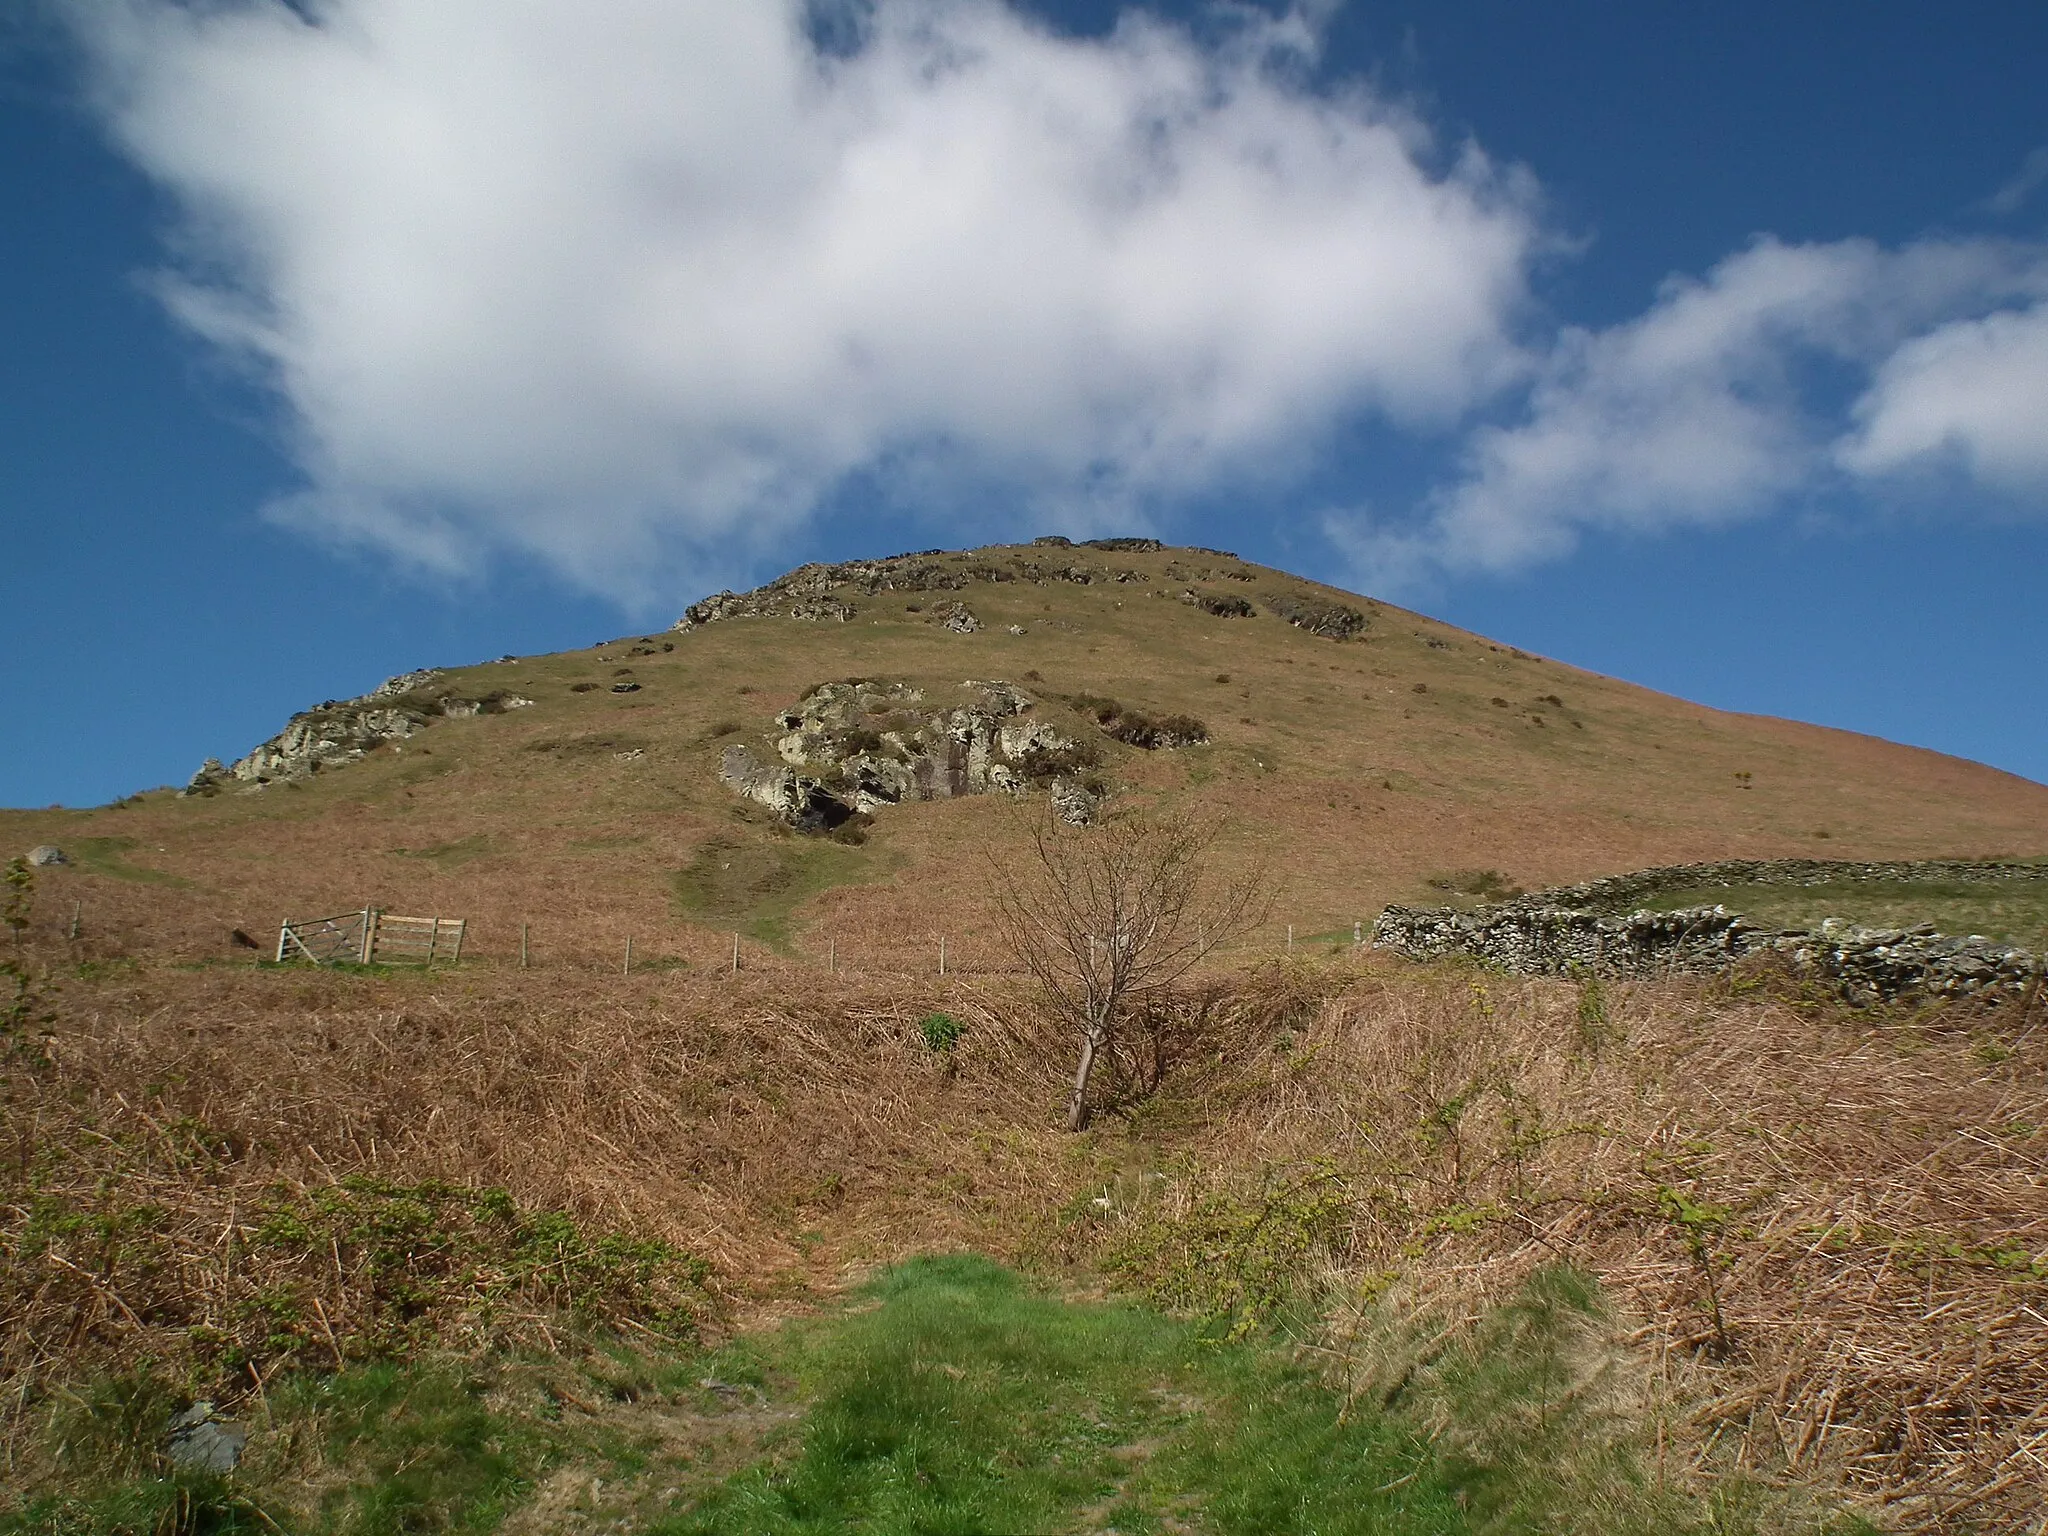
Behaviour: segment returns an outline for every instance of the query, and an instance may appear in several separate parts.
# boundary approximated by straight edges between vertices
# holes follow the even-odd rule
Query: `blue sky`
[[[296,709],[415,666],[561,648],[664,624],[699,594],[812,560],[1064,532],[1140,531],[1225,548],[1405,603],[1522,646],[1723,707],[1794,716],[1941,748],[2045,780],[2048,525],[2048,10],[2036,5],[1340,4],[1299,11],[964,0],[838,7],[809,33],[779,9],[669,0],[495,8],[478,0],[327,0],[317,29],[259,0],[202,8],[77,0],[14,22],[0,53],[0,522],[10,635],[0,654],[0,804],[96,803],[246,750]]]

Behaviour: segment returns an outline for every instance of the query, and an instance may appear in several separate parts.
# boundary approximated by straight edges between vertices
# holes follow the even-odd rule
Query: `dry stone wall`
[[[1833,918],[1810,930],[1785,930],[1758,923],[1717,904],[1664,911],[1624,910],[1661,892],[1701,887],[1770,884],[1810,887],[1847,882],[1936,880],[1976,882],[2048,880],[2048,867],[1991,861],[1917,861],[1881,863],[1784,860],[1719,862],[1652,869],[1543,892],[1476,909],[1388,907],[1374,923],[1373,944],[1420,960],[1462,953],[1517,973],[1641,976],[1718,971],[1749,955],[1780,954],[1797,972],[1835,982],[1852,1001],[1868,1002],[1914,993],[1949,996],[2022,996],[2042,983],[2043,960],[2029,951],[1984,939],[1943,935],[1930,924],[1907,930],[1866,928]]]

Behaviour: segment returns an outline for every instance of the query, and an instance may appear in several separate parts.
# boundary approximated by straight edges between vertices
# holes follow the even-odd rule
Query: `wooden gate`
[[[354,912],[307,920],[287,920],[281,927],[275,960],[302,959],[321,964],[340,962],[431,965],[436,959],[460,960],[467,920],[457,918],[397,916],[369,908]]]

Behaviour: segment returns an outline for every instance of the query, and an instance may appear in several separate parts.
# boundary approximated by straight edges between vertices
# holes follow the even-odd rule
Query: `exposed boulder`
[[[209,757],[181,794],[213,794],[225,787],[261,788],[275,782],[289,782],[354,762],[386,743],[407,739],[439,720],[497,713],[531,706],[533,701],[501,689],[474,698],[455,692],[440,669],[426,669],[396,676],[365,695],[350,700],[332,700],[293,716],[283,731],[228,767]]]
[[[67,855],[59,848],[53,845],[40,845],[27,852],[27,861],[31,866],[40,867],[60,866],[70,863]]]
[[[164,1443],[164,1456],[175,1467],[184,1471],[220,1476],[235,1472],[249,1439],[247,1430],[237,1423],[219,1415],[210,1401],[197,1401],[173,1418]]]

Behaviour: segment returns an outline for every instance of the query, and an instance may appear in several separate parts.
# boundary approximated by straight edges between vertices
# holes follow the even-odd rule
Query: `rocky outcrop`
[[[802,831],[829,831],[887,805],[992,793],[1020,796],[1039,786],[1047,788],[1060,815],[1078,824],[1091,819],[1101,793],[1087,781],[1094,761],[1085,748],[1033,713],[1036,701],[1006,681],[965,682],[974,697],[955,707],[927,708],[922,691],[900,683],[856,679],[819,685],[780,716],[772,763],[745,745],[729,746],[721,756],[720,779],[727,787],[766,807],[787,824]]]
[[[1476,909],[1387,907],[1374,924],[1373,945],[1420,959],[1463,953],[1517,973],[1646,976],[1717,971],[1753,954],[1778,954],[1798,973],[1828,980],[1859,1005],[1916,992],[1945,997],[2022,995],[2040,983],[2044,970],[2041,956],[1977,936],[1945,936],[1930,923],[1906,930],[1865,928],[1831,917],[1814,929],[1790,930],[1759,924],[1717,903],[1669,911],[1617,910],[1661,892],[1724,885],[1778,884],[1811,887],[1840,882],[1943,879],[1972,881],[2048,879],[2048,867],[1986,861],[1923,861],[1878,863],[1783,860],[1725,862],[1653,869],[1534,894]]]
[[[1148,751],[1177,749],[1206,743],[1210,739],[1205,723],[1184,713],[1156,717],[1143,711],[1126,707],[1117,700],[1089,694],[1070,695],[1069,701],[1076,709],[1093,718],[1104,734],[1123,743]]]
[[[529,706],[532,701],[502,689],[472,697],[455,690],[440,670],[428,669],[393,677],[367,694],[350,700],[332,700],[293,716],[283,731],[226,767],[217,759],[208,759],[181,794],[213,794],[230,787],[260,789],[273,783],[293,781],[355,762],[385,743],[407,739],[439,720],[503,712]]]
[[[1264,600],[1269,611],[1289,624],[1321,637],[1336,640],[1355,639],[1364,632],[1368,623],[1368,615],[1358,609],[1339,603],[1331,603],[1312,596],[1284,593],[1266,596]]]
[[[1178,600],[1217,617],[1253,617],[1257,611],[1248,600],[1233,595],[1208,593],[1189,588],[1178,594]]]
[[[969,634],[977,632],[980,627],[979,619],[964,602],[943,602],[935,606],[930,616],[933,622],[940,624],[952,633]]]

